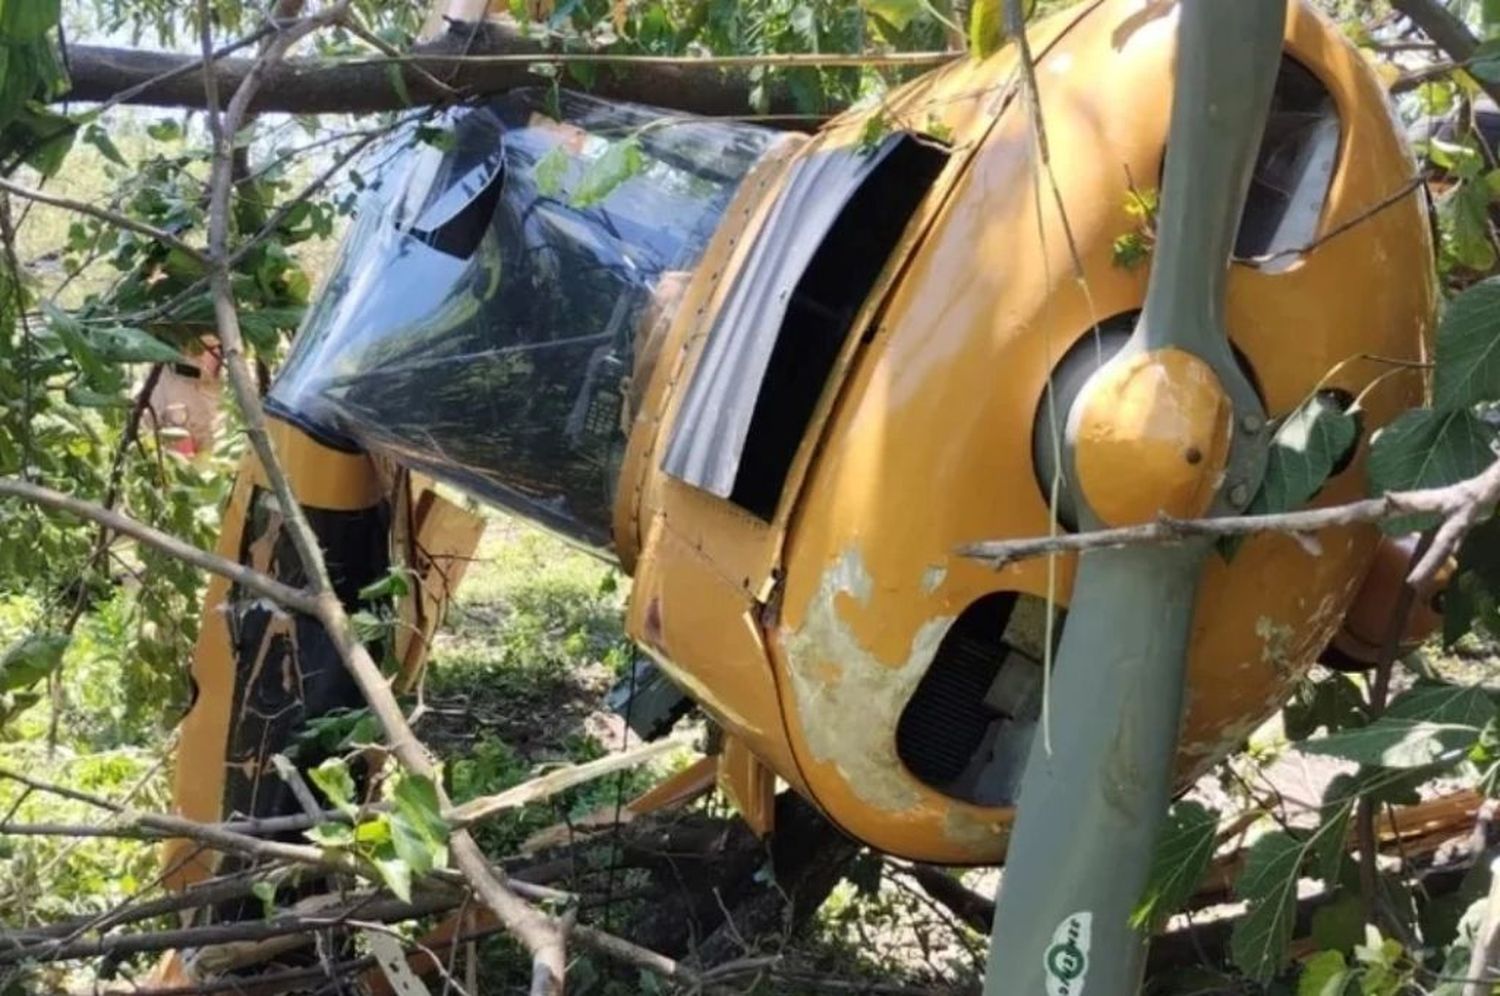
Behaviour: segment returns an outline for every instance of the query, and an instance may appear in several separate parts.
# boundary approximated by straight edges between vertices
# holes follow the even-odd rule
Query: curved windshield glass
[[[637,343],[666,318],[740,181],[779,135],[756,127],[681,117],[657,110],[538,90],[511,93],[482,109],[499,125],[494,147],[502,150],[499,182],[480,181],[485,148],[470,141],[484,126],[458,122],[452,145],[437,161],[407,133],[391,148],[271,394],[272,409],[330,442],[376,449],[602,550],[610,546],[611,507],[630,414],[631,387],[645,383]]]
[[[433,122],[420,126],[412,135],[407,168],[399,192],[394,195],[393,219],[399,230],[411,230],[428,239],[460,215],[462,211],[503,178],[504,151],[503,130],[498,118],[489,107],[469,107],[446,110]]]

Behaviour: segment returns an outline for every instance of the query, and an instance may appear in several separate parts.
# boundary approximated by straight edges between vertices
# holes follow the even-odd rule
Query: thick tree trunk
[[[546,51],[542,39],[527,37],[508,24],[492,22],[477,30],[463,25],[413,50],[411,62],[401,64],[377,60],[286,59],[268,72],[251,105],[251,111],[302,114],[380,112],[441,101],[445,96],[420,69],[462,91],[481,94],[549,84],[548,79],[532,68],[558,53]],[[592,64],[593,80],[585,89],[597,95],[714,116],[751,114],[749,73],[743,68],[727,69],[712,64],[694,65],[691,60],[631,62]],[[162,107],[204,107],[206,93],[196,57],[180,54],[76,44],[69,47],[69,68],[73,83],[69,101],[104,101],[133,87],[144,87],[127,102]],[[224,58],[216,62],[220,100],[235,92],[255,61],[249,58]],[[769,113],[798,112],[786,87],[769,83]],[[513,58],[502,61],[455,62],[451,57],[462,54],[472,56],[537,56],[536,60]],[[397,65],[404,88],[397,85]],[[564,67],[564,83],[571,78]]]

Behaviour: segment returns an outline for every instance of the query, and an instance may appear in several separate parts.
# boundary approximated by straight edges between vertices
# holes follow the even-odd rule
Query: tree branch
[[[16,498],[59,511],[96,523],[113,533],[126,536],[207,572],[227,579],[245,589],[291,609],[311,615],[316,613],[318,603],[309,593],[286,585],[243,565],[203,550],[120,513],[23,480],[0,477],[0,497]]]
[[[204,93],[213,145],[209,215],[209,255],[212,261],[210,288],[225,367],[249,437],[282,514],[315,601],[314,612],[379,723],[392,752],[403,768],[432,782],[444,808],[450,805],[428,752],[416,738],[382,672],[359,639],[331,583],[318,540],[296,498],[268,434],[256,384],[248,365],[232,289],[228,243],[233,176],[234,140],[264,80],[299,40],[346,17],[350,0],[330,4],[318,12],[283,27],[240,80],[220,120],[220,67],[212,62],[213,44],[206,0],[199,0],[203,29]],[[482,901],[533,955],[533,995],[562,994],[566,960],[560,931],[550,919],[527,904],[497,876],[473,838],[460,829],[449,841],[453,860]]]
[[[721,58],[628,56],[605,51],[557,52],[554,39],[526,36],[513,22],[489,22],[477,30],[464,25],[396,60],[386,57],[351,60],[288,59],[266,74],[248,110],[255,112],[320,113],[365,113],[407,109],[411,104],[446,103],[453,89],[481,95],[546,84],[532,69],[538,64],[608,66],[590,90],[597,95],[672,108],[690,113],[720,116],[744,115],[749,111],[752,83],[748,69],[759,66],[889,66],[932,67],[952,60],[958,53],[926,52],[883,55],[818,54]],[[116,100],[130,90],[129,103],[169,107],[206,107],[205,89],[186,71],[204,60],[171,53],[74,44],[69,47],[70,100]],[[252,59],[219,59],[212,62],[217,94],[237,91],[257,63]],[[768,88],[769,113],[802,113],[788,86],[779,82]],[[404,83],[405,96],[394,78]]]
[[[1500,460],[1476,477],[1447,487],[1396,493],[1339,506],[1286,513],[1197,520],[1185,520],[1164,516],[1152,523],[1096,531],[1030,539],[983,542],[961,547],[958,553],[1000,569],[1014,562],[1057,553],[1169,543],[1192,537],[1224,538],[1274,532],[1290,534],[1312,533],[1327,528],[1385,522],[1412,515],[1437,515],[1442,521],[1430,546],[1407,580],[1415,587],[1431,579],[1456,551],[1469,532],[1485,518],[1500,499]]]
[[[28,200],[85,215],[119,228],[129,230],[156,240],[187,255],[197,262],[206,263],[208,259],[203,251],[187,243],[168,231],[124,215],[87,203],[29,188],[0,177],[0,190]]]

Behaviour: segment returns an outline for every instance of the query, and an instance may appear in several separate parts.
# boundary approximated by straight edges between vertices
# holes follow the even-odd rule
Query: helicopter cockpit
[[[610,549],[610,519],[638,348],[703,252],[740,180],[780,137],[758,126],[662,116],[657,110],[532,88],[405,127],[377,158],[357,219],[268,401],[273,412],[330,446],[377,451],[536,520],[602,553]]]

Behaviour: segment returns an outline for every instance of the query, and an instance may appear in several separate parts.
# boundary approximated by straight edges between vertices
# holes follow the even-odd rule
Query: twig
[[[460,893],[451,891],[416,894],[410,903],[392,899],[365,897],[314,916],[290,914],[266,920],[255,920],[132,934],[116,934],[80,939],[64,944],[14,946],[0,934],[0,965],[22,961],[47,962],[74,960],[109,955],[119,956],[273,938],[310,932],[314,928],[335,925],[356,911],[362,919],[404,921],[454,908],[462,901]]]
[[[969,889],[943,869],[918,863],[894,865],[902,873],[913,879],[927,895],[947,909],[965,925],[980,934],[988,935],[992,927],[995,913],[995,903],[991,898],[983,896]]]
[[[1336,226],[1312,241],[1303,245],[1245,259],[1240,261],[1253,265],[1264,265],[1286,258],[1306,255],[1362,224],[1395,205],[1422,188],[1426,180],[1420,175],[1411,178],[1399,188],[1357,215]]]
[[[686,744],[684,739],[669,738],[643,744],[635,748],[585,763],[561,768],[498,794],[469,801],[448,811],[444,815],[456,827],[467,827],[498,814],[549,798],[572,787],[637,766]]]
[[[419,63],[411,61],[410,57],[400,52],[386,41],[364,27],[352,13],[341,22],[345,28],[390,59],[392,64],[410,62],[415,70],[439,94],[449,103],[461,99],[462,94],[445,81],[440,79]]]
[[[321,807],[301,772],[284,754],[276,753],[270,758],[278,775],[289,788],[298,804],[308,818],[321,821]]]
[[[117,227],[135,232],[156,240],[187,255],[195,261],[206,263],[208,258],[202,250],[189,244],[168,231],[125,215],[84,202],[24,186],[0,177],[0,190],[21,198],[84,215]]]
[[[1444,520],[1425,556],[1412,571],[1407,581],[1416,587],[1431,579],[1500,497],[1500,460],[1478,476],[1451,486],[1387,494],[1382,497],[1326,508],[1284,513],[1199,520],[1187,520],[1166,516],[1145,524],[1066,535],[975,543],[958,549],[960,554],[1000,569],[1012,563],[1053,553],[1171,543],[1192,537],[1246,536],[1272,532],[1291,534],[1310,533],[1333,527],[1378,523],[1412,515],[1437,515]]]
[[[1393,669],[1416,597],[1416,589],[1410,582],[1402,586],[1383,634],[1374,678],[1369,691],[1368,709],[1370,721],[1377,720],[1386,709]],[[1360,890],[1367,920],[1377,922],[1379,891],[1378,845],[1375,827],[1376,803],[1367,793],[1359,799],[1355,814],[1355,831],[1360,852],[1359,873]],[[1433,540],[1433,536],[1427,533],[1414,551],[1408,566],[1409,572],[1422,562]]]
[[[0,779],[12,780],[38,790],[107,810],[119,818],[111,827],[77,828],[76,836],[116,836],[128,838],[151,839],[185,838],[199,841],[217,850],[271,860],[287,861],[355,875],[364,875],[369,872],[349,856],[314,846],[293,844],[239,834],[217,825],[201,823],[181,817],[147,812],[134,812],[107,799],[65,786],[51,784],[11,770],[0,769]]]
[[[247,566],[210,553],[120,513],[19,479],[0,477],[0,498],[11,497],[56,510],[96,523],[117,534],[126,536],[209,573],[225,578],[247,590],[305,614],[316,615],[320,602],[307,592],[291,587],[264,575]]]

